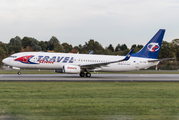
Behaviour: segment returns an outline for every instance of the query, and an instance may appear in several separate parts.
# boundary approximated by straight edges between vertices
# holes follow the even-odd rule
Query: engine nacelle
[[[69,65],[64,65],[63,68],[63,72],[66,73],[80,73],[81,72],[81,68],[79,66]]]

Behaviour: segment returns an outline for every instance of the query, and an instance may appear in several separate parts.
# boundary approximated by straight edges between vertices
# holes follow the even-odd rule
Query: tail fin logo
[[[147,47],[149,51],[154,52],[158,51],[160,47],[158,43],[150,43],[150,45],[149,43]]]

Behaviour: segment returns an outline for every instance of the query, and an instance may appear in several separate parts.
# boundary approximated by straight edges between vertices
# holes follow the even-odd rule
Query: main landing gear
[[[84,72],[80,72],[80,77],[85,77],[85,74],[87,78],[88,77],[91,77],[91,73],[90,72],[86,72],[86,74]]]

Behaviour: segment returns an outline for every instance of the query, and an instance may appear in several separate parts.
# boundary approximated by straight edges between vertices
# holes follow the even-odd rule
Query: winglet
[[[94,52],[92,51],[88,54],[92,54]]]
[[[122,60],[120,61],[125,61],[129,60],[132,53],[134,49],[130,49],[132,50],[126,55],[126,57]]]

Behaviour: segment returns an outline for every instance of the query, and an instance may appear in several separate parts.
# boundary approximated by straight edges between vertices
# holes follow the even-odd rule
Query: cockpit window
[[[18,56],[10,56],[10,58],[16,58]]]

